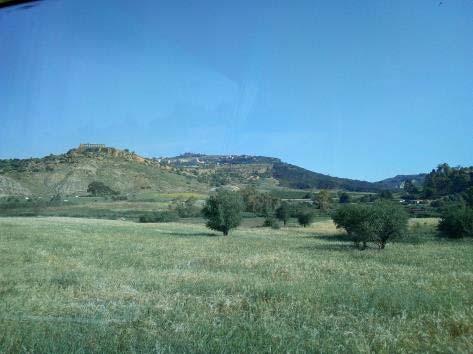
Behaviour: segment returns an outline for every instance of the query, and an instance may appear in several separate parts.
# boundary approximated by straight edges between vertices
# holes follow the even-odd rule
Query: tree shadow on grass
[[[181,237],[217,237],[222,236],[223,238],[223,235],[215,233],[209,232],[198,232],[194,233],[178,232],[167,232],[165,233],[160,233],[163,235]]]
[[[355,250],[358,251],[364,251],[354,247],[353,241],[348,238],[347,235],[341,234],[335,234],[337,235],[329,234],[316,234],[312,235],[303,237],[305,238],[315,240],[329,241],[329,242],[307,245],[298,248],[300,249],[313,251],[317,250],[330,251],[339,251],[344,252],[349,251],[351,252]],[[365,250],[369,250],[373,248],[368,244]]]
[[[350,242],[349,237],[348,239],[347,235],[341,234],[335,234],[337,235],[329,234],[313,234],[315,235],[304,236],[304,238],[313,239],[317,239],[327,241],[335,241],[339,242],[343,241]]]
[[[299,247],[299,249],[309,251],[338,251],[343,252],[356,250],[351,243],[331,243],[329,244],[320,244],[310,245]]]

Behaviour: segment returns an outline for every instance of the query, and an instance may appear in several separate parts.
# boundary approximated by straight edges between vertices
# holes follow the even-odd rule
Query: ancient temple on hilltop
[[[97,144],[83,143],[85,144],[80,144],[78,149],[81,150],[90,149],[94,149],[105,148],[105,144]]]

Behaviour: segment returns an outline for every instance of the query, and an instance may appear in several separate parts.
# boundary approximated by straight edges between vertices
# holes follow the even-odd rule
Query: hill
[[[194,178],[180,175],[171,166],[163,166],[152,160],[144,158],[126,150],[122,150],[106,147],[96,147],[88,148],[81,147],[70,150],[64,154],[47,156],[43,158],[0,160],[0,196],[13,195],[52,195],[59,194],[64,195],[85,194],[90,183],[94,181],[100,181],[123,194],[150,191],[168,192],[205,191],[209,188]]]
[[[375,183],[383,188],[390,189],[402,189],[406,181],[410,181],[417,186],[422,186],[424,182],[426,176],[425,172],[420,174],[408,175],[398,175],[394,177],[385,179]]]
[[[341,189],[350,191],[371,192],[384,188],[383,186],[364,181],[335,177],[315,172],[293,165],[284,162],[277,158],[261,156],[237,155],[208,155],[188,153],[174,157],[158,159],[161,163],[172,166],[195,176],[201,180],[217,184],[226,184],[253,183],[259,185],[275,185],[297,189]]]
[[[295,189],[337,189],[358,192],[376,192],[383,189],[398,189],[407,178],[420,184],[425,175],[410,175],[398,176],[375,183],[331,176],[315,172],[284,162],[277,158],[261,156],[239,155],[210,155],[187,153],[174,157],[144,158],[126,149],[122,150],[102,145],[81,144],[78,148],[71,149],[67,153],[39,158],[0,160],[0,196],[19,195],[67,195],[86,194],[88,185],[94,181],[99,181],[123,194],[153,192],[207,192],[210,188],[226,185],[238,186],[251,184],[260,189],[288,188]]]

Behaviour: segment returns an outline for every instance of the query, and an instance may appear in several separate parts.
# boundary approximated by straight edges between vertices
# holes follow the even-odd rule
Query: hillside
[[[0,196],[13,195],[52,195],[59,194],[63,195],[86,194],[89,183],[99,181],[124,194],[151,191],[168,192],[205,191],[209,188],[194,178],[180,175],[169,166],[163,166],[153,161],[139,156],[126,150],[121,150],[113,148],[103,147],[99,148],[77,148],[60,155],[50,155],[44,158],[0,160]]]
[[[383,186],[368,182],[329,176],[286,163],[276,158],[260,156],[238,155],[207,155],[187,153],[175,157],[158,159],[159,162],[180,169],[185,172],[196,176],[203,181],[209,181],[216,184],[239,183],[253,183],[261,185],[274,184],[283,187],[298,189],[342,189],[350,191],[372,192],[383,188]]]
[[[336,189],[363,192],[376,192],[383,189],[398,189],[406,179],[413,180],[417,183],[422,183],[424,175],[412,175],[398,176],[375,183],[331,176],[315,172],[284,162],[277,158],[245,155],[209,155],[186,153],[175,157],[145,158],[127,150],[122,150],[102,145],[93,145],[85,144],[59,155],[51,155],[41,158],[0,160],[0,196],[19,195],[86,195],[88,184],[96,180],[102,182],[123,194],[154,192],[206,192],[211,188],[226,185],[238,186],[251,184],[261,189],[285,188],[298,189]]]
[[[418,186],[422,186],[424,182],[426,175],[427,174],[421,173],[423,174],[407,175],[398,175],[394,177],[385,179],[375,183],[385,188],[390,189],[402,189],[405,181],[409,181],[413,183],[414,185]]]

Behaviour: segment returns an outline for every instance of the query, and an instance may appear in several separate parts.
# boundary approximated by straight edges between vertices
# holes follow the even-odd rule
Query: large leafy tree
[[[468,188],[473,187],[473,167],[451,167],[445,163],[440,165],[435,169],[433,170],[425,177],[423,189],[423,193],[424,197],[428,198],[444,196],[456,193],[461,193],[467,190]]]
[[[389,202],[378,202],[371,206],[365,205],[346,205],[338,209],[333,213],[332,218],[337,227],[346,229],[348,235],[358,248],[362,245],[362,249],[366,248],[366,244],[370,241],[376,243],[380,249],[384,249],[387,242],[401,236],[407,228],[408,216],[404,209],[400,206]]]
[[[241,196],[239,193],[225,190],[219,190],[216,194],[212,195],[208,198],[202,211],[204,216],[207,220],[206,225],[211,229],[222,232],[226,237],[230,230],[237,227],[241,222],[242,217],[241,214],[244,208],[244,204]]]

